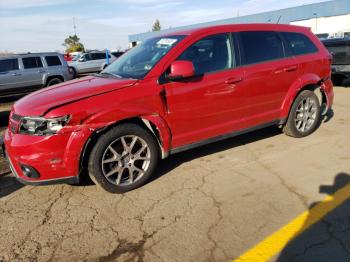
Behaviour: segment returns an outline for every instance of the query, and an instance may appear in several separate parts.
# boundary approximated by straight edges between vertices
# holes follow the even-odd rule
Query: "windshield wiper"
[[[123,78],[119,75],[107,72],[100,72],[102,73],[93,74],[97,76],[110,77],[112,77]]]

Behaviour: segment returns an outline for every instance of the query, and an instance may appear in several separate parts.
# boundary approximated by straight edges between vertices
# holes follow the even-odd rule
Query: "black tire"
[[[53,78],[49,80],[46,86],[52,86],[63,82],[62,79],[58,78]]]
[[[70,67],[70,68],[72,72],[72,79],[75,79],[77,76],[77,72],[75,68],[74,67]]]
[[[300,93],[296,98],[292,105],[286,124],[283,128],[283,132],[287,135],[292,137],[299,138],[307,136],[314,132],[319,126],[321,121],[321,112],[320,103],[318,98],[315,93],[309,90],[305,90]],[[298,125],[301,120],[297,120],[297,114],[305,115],[304,113],[300,113],[299,108],[300,104],[307,99],[311,99],[309,100],[313,102],[315,112],[314,113],[314,121],[303,131],[298,128]]]
[[[159,148],[155,139],[151,133],[138,125],[129,123],[131,124],[124,124],[114,127],[99,138],[89,157],[88,168],[89,175],[93,182],[107,191],[111,193],[123,193],[138,188],[146,183],[152,175],[157,165],[159,158]],[[148,165],[146,170],[138,180],[137,177],[133,183],[124,185],[118,185],[113,183],[105,176],[104,171],[105,165],[109,164],[102,164],[106,153],[110,146],[118,140],[129,136],[134,136],[146,143],[148,147],[147,151],[150,153]],[[124,176],[125,181],[128,181],[125,176],[130,175],[131,169],[126,169],[128,168],[126,163],[121,164],[122,160],[118,161],[112,169],[119,168],[119,165],[126,165],[123,169],[121,177]],[[123,151],[119,156],[123,155]],[[125,170],[128,173],[124,173]]]

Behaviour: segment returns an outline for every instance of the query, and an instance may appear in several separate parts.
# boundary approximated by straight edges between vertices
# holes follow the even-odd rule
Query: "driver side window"
[[[207,73],[220,71],[232,68],[234,67],[234,60],[231,43],[230,39],[229,34],[220,34],[216,35],[213,35],[202,39],[192,45],[183,52],[176,60],[183,60],[192,62],[195,68],[195,74],[199,75]]]

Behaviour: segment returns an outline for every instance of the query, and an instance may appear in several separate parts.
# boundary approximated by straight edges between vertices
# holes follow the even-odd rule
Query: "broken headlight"
[[[20,123],[19,132],[19,133],[23,134],[38,135],[50,135],[55,134],[63,128],[68,123],[70,119],[70,115],[66,115],[66,116],[54,118],[32,117],[23,117]]]

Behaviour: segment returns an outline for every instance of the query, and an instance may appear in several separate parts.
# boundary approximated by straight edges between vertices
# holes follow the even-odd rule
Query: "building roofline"
[[[201,23],[173,28],[155,32],[147,32],[129,35],[129,42],[140,41],[153,36],[163,35],[167,33],[177,32],[181,30],[188,30],[200,27],[206,27],[214,25],[237,24],[263,22],[275,23],[279,20],[280,24],[287,24],[291,22],[305,20],[316,17],[315,12],[318,17],[323,17],[350,14],[350,4],[349,0],[332,0],[323,2],[304,5],[264,12],[256,14],[252,14],[239,17],[230,18]]]

